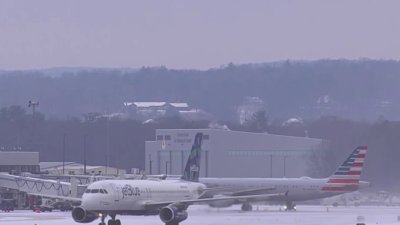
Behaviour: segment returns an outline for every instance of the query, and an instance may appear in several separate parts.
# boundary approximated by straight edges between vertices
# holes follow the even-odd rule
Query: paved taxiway
[[[234,207],[223,209],[212,209],[205,206],[191,206],[189,209],[189,218],[180,224],[185,225],[263,225],[267,224],[280,225],[355,225],[357,222],[357,217],[363,217],[366,225],[370,224],[389,225],[400,225],[399,217],[400,215],[400,207],[338,207],[336,208],[319,206],[308,206],[300,205],[297,212],[286,212],[280,211],[278,206],[259,206],[257,212],[257,206],[254,206],[254,212],[241,212],[238,207]],[[78,224],[73,221],[69,212],[36,213],[29,211],[16,211],[9,213],[0,212],[0,224],[15,225],[69,225]],[[163,225],[158,216],[120,216],[123,225],[133,224],[148,225]],[[93,221],[91,225],[98,224],[99,221]]]

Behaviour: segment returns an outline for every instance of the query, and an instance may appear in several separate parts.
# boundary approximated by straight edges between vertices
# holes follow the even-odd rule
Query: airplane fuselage
[[[239,192],[245,190],[258,190],[251,194],[280,193],[287,193],[287,196],[278,197],[275,201],[303,201],[324,198],[349,192],[349,189],[345,190],[338,190],[334,191],[330,190],[324,190],[324,187],[334,186],[334,184],[329,184],[327,179],[314,179],[306,177],[301,178],[200,178],[200,182],[204,184],[209,188],[214,188],[218,187],[227,189],[217,194],[219,194]],[[352,189],[356,188],[353,185]]]
[[[82,202],[81,207],[88,211],[107,212],[130,214],[137,214],[140,212],[147,213],[146,203],[150,203],[154,201],[159,202],[168,201],[172,201],[177,199],[182,200],[197,199],[205,187],[203,184],[190,182],[166,180],[105,180],[103,181],[99,181],[89,185],[82,197]]]

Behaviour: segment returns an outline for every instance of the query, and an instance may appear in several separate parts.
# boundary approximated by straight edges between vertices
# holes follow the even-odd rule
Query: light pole
[[[94,118],[99,119],[106,119],[105,122],[106,129],[105,133],[106,137],[106,148],[105,157],[106,165],[105,170],[106,176],[108,173],[108,169],[110,162],[110,158],[109,154],[110,148],[110,123],[109,125],[110,121],[109,122],[111,115],[101,115]]]
[[[152,163],[151,154],[149,154],[149,174],[152,175]]]
[[[63,136],[62,154],[62,174],[65,175],[65,161],[66,145],[66,133],[64,133]]]
[[[28,107],[32,107],[32,137],[31,135],[32,139],[32,150],[34,150],[35,146],[35,121],[36,107],[40,106],[38,101],[34,101],[30,100],[28,102]]]
[[[286,177],[286,161],[287,155],[284,155],[283,160],[283,176]]]
[[[109,131],[110,127],[109,121],[109,117],[107,115],[106,120],[106,166],[105,171],[107,176],[108,174],[108,170],[110,158],[109,152],[110,150],[110,135]]]
[[[84,137],[83,150],[84,155],[83,153],[84,163],[84,175],[88,174],[87,173],[87,157],[86,159],[87,153],[87,136],[85,133]]]
[[[37,102],[29,100],[28,103],[28,107],[32,107],[33,113],[32,112],[33,118],[34,119],[35,117],[36,107],[40,106],[39,105],[39,103],[40,102],[36,101]]]
[[[273,174],[273,163],[272,165],[273,161],[273,156],[271,152],[270,157],[270,178],[272,178]]]

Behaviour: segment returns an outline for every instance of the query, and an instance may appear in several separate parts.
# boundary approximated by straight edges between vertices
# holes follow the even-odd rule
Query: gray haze
[[[400,16],[398,12],[400,1],[368,1],[364,0],[352,1],[292,1],[288,0],[262,1],[135,1],[72,0],[66,1],[41,0],[35,1],[28,0],[23,1],[0,1],[0,69],[25,69],[64,66],[125,67],[157,66],[164,65],[170,68],[191,68],[204,69],[231,62],[241,63],[273,61],[285,59],[356,58],[364,57],[380,59],[400,59]]]

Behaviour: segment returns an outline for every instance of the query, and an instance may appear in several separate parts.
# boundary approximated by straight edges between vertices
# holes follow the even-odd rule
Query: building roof
[[[185,108],[189,107],[188,103],[168,103],[171,105],[177,108]]]
[[[58,170],[62,169],[62,162],[40,162],[39,164],[42,171],[49,170]],[[65,162],[64,167],[68,170],[83,170],[84,166],[84,164],[73,162]],[[88,170],[96,169],[100,168],[104,168],[106,167],[101,165],[97,166],[87,165],[86,168]],[[108,166],[107,168],[113,169],[124,170],[117,168]]]
[[[41,169],[42,170],[51,169],[55,168],[62,167],[63,163],[64,162],[40,162],[39,165]],[[81,164],[73,162],[65,162],[64,165],[67,166],[83,166],[83,164]]]
[[[125,107],[126,106],[130,106],[134,105],[137,107],[141,108],[158,107],[166,106],[168,104],[174,107],[179,108],[185,108],[189,107],[188,103],[180,102],[175,102],[171,103],[165,102],[124,102]]]
[[[170,135],[171,139],[167,143],[167,150],[169,146],[175,149],[185,149],[188,147],[181,144],[192,144],[192,138],[196,132],[202,132],[206,135],[209,135],[209,141],[205,142],[203,146],[207,147],[208,142],[212,142],[215,140],[219,140],[216,142],[225,142],[225,145],[229,147],[231,151],[258,151],[281,152],[297,152],[301,153],[308,152],[321,147],[319,146],[325,142],[325,140],[321,139],[305,137],[289,136],[265,133],[256,133],[240,131],[235,131],[223,129],[156,129],[156,135]],[[157,141],[146,141],[146,144],[153,142],[157,143]],[[212,151],[219,151],[222,149],[216,148]]]
[[[166,102],[134,102],[133,104],[138,107],[160,107],[166,105]]]

